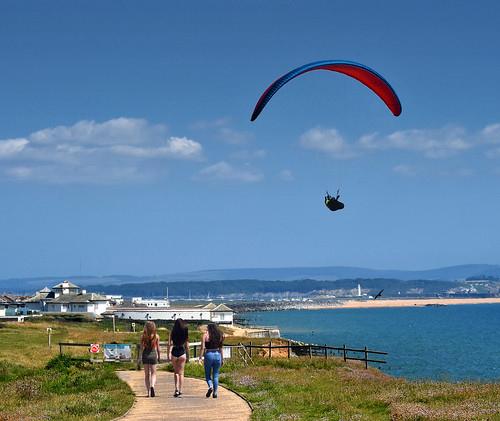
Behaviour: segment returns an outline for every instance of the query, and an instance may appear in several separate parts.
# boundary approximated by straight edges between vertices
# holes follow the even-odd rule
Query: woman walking
[[[169,338],[169,359],[171,360],[174,370],[174,378],[175,390],[174,397],[178,397],[182,395],[182,389],[184,377],[184,370],[185,364],[189,359],[189,345],[188,328],[186,322],[179,318],[175,322]]]
[[[155,323],[151,321],[146,321],[141,339],[141,347],[142,361],[144,366],[145,380],[145,384],[147,391],[149,397],[155,397],[156,371],[156,366],[160,358],[159,338]]]
[[[207,381],[208,389],[206,396],[208,399],[211,395],[216,399],[218,395],[218,388],[219,370],[223,363],[223,347],[224,335],[215,323],[209,323],[207,330],[203,336],[201,354],[204,359],[205,376]]]

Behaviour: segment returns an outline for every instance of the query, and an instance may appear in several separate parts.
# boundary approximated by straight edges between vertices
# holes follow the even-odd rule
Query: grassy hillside
[[[388,376],[375,369],[365,370],[360,364],[352,363],[347,364],[338,358],[326,360],[318,358],[270,359],[260,358],[254,360],[255,365],[246,366],[229,362],[223,366],[221,379],[223,383],[247,398],[254,407],[253,420],[332,420],[474,420],[500,420],[500,384],[421,382],[412,382]],[[198,377],[203,377],[202,366],[198,364],[190,364],[187,368],[187,374]]]
[[[41,419],[62,420],[107,420],[112,419],[126,412],[133,402],[133,396],[128,386],[119,381],[114,373],[115,367],[111,364],[92,364],[88,362],[88,355],[83,359],[59,358],[57,342],[106,342],[135,340],[136,334],[122,333],[114,334],[98,323],[45,320],[20,324],[10,323],[0,324],[0,394],[2,398],[0,409],[0,420],[37,420]],[[53,329],[52,341],[53,345],[50,351],[47,345],[47,326]]]
[[[245,366],[239,361],[227,361],[222,370],[222,382],[246,397],[254,407],[253,420],[500,420],[500,384],[421,382],[412,382],[390,377],[375,369],[366,370],[356,363],[345,363],[340,359],[304,358],[254,358],[255,365]],[[73,357],[83,353],[79,358],[58,357],[58,346],[48,349],[46,327],[53,327],[53,345],[60,341],[91,343],[122,342],[138,342],[140,333],[128,333],[130,326],[126,321],[118,324],[119,332],[113,333],[108,322],[99,322],[45,319],[34,322],[0,324],[0,420],[110,420],[126,412],[132,404],[134,398],[129,388],[115,377],[114,369],[128,367],[121,364],[89,364],[86,349],[73,353]],[[203,378],[203,366],[193,361],[186,368],[187,375]],[[190,329],[191,341],[199,340],[201,334],[194,324]],[[248,342],[248,338],[229,337],[227,343]],[[168,337],[167,327],[161,327],[160,334],[162,341]],[[264,343],[267,339],[251,339],[255,343]]]

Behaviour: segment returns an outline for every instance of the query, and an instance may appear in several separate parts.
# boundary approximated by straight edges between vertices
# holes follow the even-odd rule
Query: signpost
[[[48,341],[48,347],[50,351],[51,348],[51,339],[52,329],[51,327],[47,327]]]
[[[111,361],[115,362],[126,361],[131,361],[132,357],[131,348],[131,344],[103,344],[104,352],[104,361]]]

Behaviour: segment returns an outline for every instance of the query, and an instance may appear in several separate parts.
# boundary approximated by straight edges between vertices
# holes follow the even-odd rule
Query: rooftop
[[[99,294],[93,293],[86,293],[84,294],[80,294],[62,295],[58,297],[51,301],[51,304],[74,303],[87,303],[95,301],[109,301],[105,297]]]
[[[55,295],[54,292],[49,290],[45,291],[45,289],[38,292],[33,296],[23,301],[29,303],[38,302],[42,300],[49,300],[53,299]]]
[[[80,289],[80,287],[74,284],[68,280],[64,280],[64,281],[52,287],[52,289],[63,289],[67,288],[76,289]]]

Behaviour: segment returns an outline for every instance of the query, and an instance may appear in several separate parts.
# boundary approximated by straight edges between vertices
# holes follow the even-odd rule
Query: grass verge
[[[236,391],[249,400],[254,409],[252,420],[416,420],[500,420],[500,384],[425,382],[412,382],[388,376],[375,369],[365,370],[360,364],[352,363],[346,364],[341,359],[333,358],[328,360],[303,358],[283,359],[273,359],[257,358],[254,365],[246,367],[240,363],[226,362],[221,371],[221,383]],[[186,375],[203,378],[203,366],[194,363],[186,366]]]

